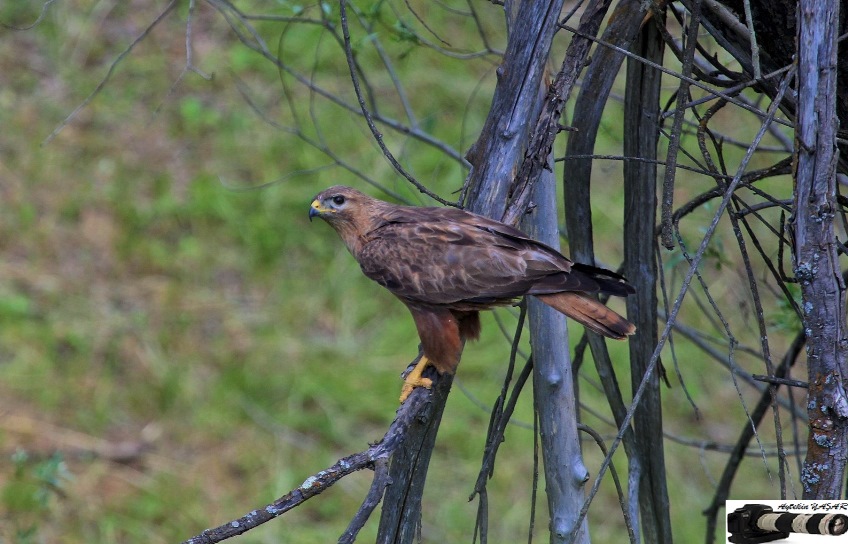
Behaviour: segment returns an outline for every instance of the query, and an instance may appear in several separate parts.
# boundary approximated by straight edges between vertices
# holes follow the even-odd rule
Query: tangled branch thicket
[[[809,437],[819,450],[808,452],[807,390],[839,377],[837,392],[826,391],[830,403],[840,404],[843,359],[825,371],[802,360],[806,341],[822,334],[808,319],[827,301],[807,298],[815,275],[800,265],[797,226],[808,210],[799,208],[799,146],[816,147],[798,136],[805,106],[804,82],[814,68],[798,60],[795,31],[809,23],[805,3],[784,2],[689,0],[671,3],[580,1],[546,13],[559,3],[393,2],[322,4],[292,7],[288,13],[249,11],[225,0],[190,1],[185,11],[172,1],[140,39],[165,17],[182,17],[186,40],[186,72],[201,73],[192,56],[192,38],[213,23],[213,12],[228,24],[232,36],[276,68],[280,79],[274,87],[261,80],[236,82],[245,102],[266,123],[315,152],[315,167],[334,167],[398,200],[411,200],[405,184],[440,204],[466,206],[516,222],[538,205],[533,196],[545,171],[562,173],[568,249],[575,261],[593,262],[595,247],[625,246],[624,270],[641,293],[627,309],[641,332],[630,344],[631,384],[624,383],[622,353],[579,331],[572,361],[580,426],[598,443],[601,454],[585,443],[583,454],[595,468],[583,508],[569,517],[567,534],[554,533],[553,541],[588,542],[583,519],[610,470],[631,542],[640,531],[649,542],[669,542],[674,520],[669,517],[666,464],[702,466],[713,481],[713,496],[704,500],[708,543],[714,540],[725,498],[747,494],[738,477],[744,466],[743,485],[784,497],[836,498],[841,492],[843,467],[825,467],[828,459],[844,464],[844,443],[820,428]],[[420,492],[450,380],[442,380],[433,399],[420,389],[400,410],[391,430],[379,444],[305,480],[292,505],[321,492],[353,469],[375,469],[375,481],[362,509],[340,541],[352,541],[387,488],[404,490],[406,512],[383,510],[380,541],[410,541],[420,528]],[[523,307],[515,325],[502,326],[511,345],[508,378],[494,407],[480,473],[472,495],[480,498],[477,534],[484,543],[488,533],[487,480],[496,474],[495,456],[516,401],[533,370],[534,358],[518,343],[526,321]],[[505,68],[523,53],[531,64],[561,65],[542,88],[529,88],[534,116],[520,125],[502,125],[498,116],[521,100],[497,83],[517,75]],[[845,252],[846,204],[836,184],[817,209],[832,224],[834,269]],[[822,100],[831,103],[832,119],[818,119],[822,127],[838,118],[847,124],[842,59]],[[410,88],[399,65],[439,56],[443,72]],[[416,434],[418,473],[390,472],[386,460],[409,440]],[[188,542],[215,542],[253,527],[249,515],[198,536]],[[845,16],[829,10],[826,21],[830,51],[845,47]],[[663,428],[660,397],[691,416],[692,425]],[[340,137],[377,143],[377,149],[358,158],[336,152]],[[622,239],[594,239],[592,226],[624,216]],[[522,49],[521,34],[550,31],[550,52]],[[837,303],[818,316],[844,326],[841,273]],[[600,203],[590,183],[606,185],[625,198]],[[630,477],[620,479],[611,460],[622,443]],[[553,18],[553,27],[531,27],[528,14],[537,9]],[[279,505],[289,494],[252,517],[264,522],[284,512]],[[835,496],[819,493],[819,483],[836,475]],[[833,162],[843,182],[848,169],[835,147]],[[394,185],[383,158],[406,180]],[[832,134],[832,146],[846,144],[845,131]],[[722,420],[715,437],[703,423]],[[719,458],[724,463],[720,476],[709,472]],[[427,422],[420,431],[410,430],[409,421]],[[660,373],[673,386],[662,394]],[[728,435],[730,421],[737,427],[736,439]],[[583,364],[591,354],[594,370]]]

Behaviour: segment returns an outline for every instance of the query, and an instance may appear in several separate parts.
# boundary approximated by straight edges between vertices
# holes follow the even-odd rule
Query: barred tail
[[[599,334],[613,339],[622,340],[635,333],[636,327],[626,319],[607,307],[597,300],[578,292],[561,292],[552,294],[540,295],[534,295],[541,301]]]

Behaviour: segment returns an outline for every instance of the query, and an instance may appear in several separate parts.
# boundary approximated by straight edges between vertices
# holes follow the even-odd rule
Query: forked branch
[[[398,409],[395,418],[382,438],[364,451],[344,457],[331,466],[308,477],[302,484],[266,506],[255,509],[238,518],[214,528],[205,530],[199,534],[183,542],[183,544],[213,544],[242,534],[280,516],[325,491],[346,476],[364,469],[371,469],[375,472],[371,488],[362,505],[339,540],[340,544],[352,542],[382,498],[387,486],[391,485],[388,470],[388,459],[406,439],[410,427],[430,408],[430,391],[418,387]],[[440,377],[433,373],[434,387],[439,387]]]

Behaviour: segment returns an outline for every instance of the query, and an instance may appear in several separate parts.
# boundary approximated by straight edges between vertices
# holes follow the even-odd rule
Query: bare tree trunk
[[[657,168],[655,162],[625,161],[623,166],[625,197],[624,228],[624,273],[633,283],[636,293],[626,299],[628,317],[637,327],[638,333],[629,340],[632,388],[635,392],[643,379],[658,339],[656,242],[655,229],[657,209]],[[649,388],[634,413],[635,448],[630,461],[640,467],[638,485],[638,506],[641,511],[642,529],[646,542],[671,542],[672,538],[663,444],[663,426],[659,372],[654,372],[649,378]],[[657,159],[660,107],[661,71],[630,58],[627,65],[623,151],[625,157]],[[660,65],[663,63],[664,42],[655,24],[646,24],[630,50],[638,55]]]
[[[584,499],[584,487],[590,476],[583,462],[577,427],[577,411],[567,329],[565,316],[531,296],[528,301],[528,311],[534,368],[533,379],[534,401],[538,415],[548,504],[550,515],[550,540],[551,544],[569,541],[580,544],[590,542],[586,518],[580,524],[576,524]],[[559,233],[557,215],[555,178],[552,170],[544,173],[533,189],[535,207],[530,220],[526,221],[528,235],[555,248],[559,248]],[[573,533],[578,533],[577,537],[569,540]]]
[[[511,3],[505,7],[511,22],[510,37],[503,63],[498,69],[498,81],[489,115],[480,137],[468,154],[472,167],[470,175],[467,209],[500,220],[508,202],[507,190],[524,157],[530,129],[539,112],[539,91],[551,45],[564,0],[547,1],[536,0],[522,3],[520,10],[511,10]],[[392,457],[391,474],[393,482],[387,491],[383,504],[378,541],[382,543],[412,543],[420,527],[421,496],[434,441],[447,397],[446,393],[433,396],[433,410]]]
[[[657,342],[656,305],[656,272],[654,249],[654,232],[656,201],[656,168],[651,164],[625,161],[625,250],[626,274],[634,283],[637,293],[627,299],[628,314],[637,324],[637,333],[630,341],[633,390],[639,387]],[[578,129],[569,139],[567,157],[572,156],[564,180],[566,195],[566,218],[573,259],[582,262],[594,263],[590,199],[592,161],[583,157],[593,153],[602,111],[623,58],[622,53],[601,47],[595,54],[592,66],[588,70],[575,106],[574,126]],[[647,543],[672,542],[663,452],[661,407],[658,375],[649,377],[649,387],[635,413],[633,432],[627,431],[624,442],[631,468],[631,514],[637,507],[641,512],[641,531]],[[631,62],[628,70],[627,109],[625,132],[625,156],[656,159],[658,128],[660,73],[640,63]],[[621,0],[604,34],[606,41],[628,49],[635,43],[635,53],[662,64],[662,43],[651,21],[643,28],[646,13],[643,4],[628,0]],[[599,374],[610,377],[601,381],[618,426],[623,424],[626,410],[616,383],[609,354],[603,339],[590,336],[589,343]]]
[[[795,274],[801,285],[809,371],[808,411],[810,426],[807,455],[802,476],[805,499],[836,499],[841,496],[848,453],[848,403],[844,380],[848,379],[848,342],[845,319],[845,287],[839,265],[834,225],[836,210],[836,168],[838,157],[836,142],[838,123],[836,107],[838,0],[801,0],[799,4],[798,31],[798,106],[796,130],[795,244]]]
[[[420,534],[421,524],[421,502],[429,464],[445,405],[452,383],[452,376],[441,376],[435,384],[429,407],[420,414],[414,425],[409,428],[406,438],[401,446],[392,454],[389,475],[391,482],[385,493],[378,532],[377,542],[386,544],[399,542],[410,543]]]
[[[503,217],[509,198],[508,191],[515,175],[524,160],[530,133],[539,114],[539,88],[542,83],[553,37],[556,31],[564,0],[534,0],[522,2],[519,10],[512,10],[513,2],[507,2],[505,9],[510,16],[509,40],[503,63],[497,69],[498,81],[490,111],[479,138],[467,155],[472,167],[469,177],[469,192],[466,207],[472,211],[498,219]]]

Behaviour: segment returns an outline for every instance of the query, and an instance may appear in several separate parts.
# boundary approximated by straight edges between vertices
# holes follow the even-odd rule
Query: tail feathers
[[[613,339],[622,340],[635,333],[636,327],[626,319],[596,300],[579,292],[561,292],[547,295],[535,295],[538,299],[597,333]]]
[[[572,263],[571,268],[572,272],[579,272],[589,276],[599,285],[600,292],[618,296],[625,296],[635,293],[635,289],[628,283],[625,277],[612,271],[579,263]]]

